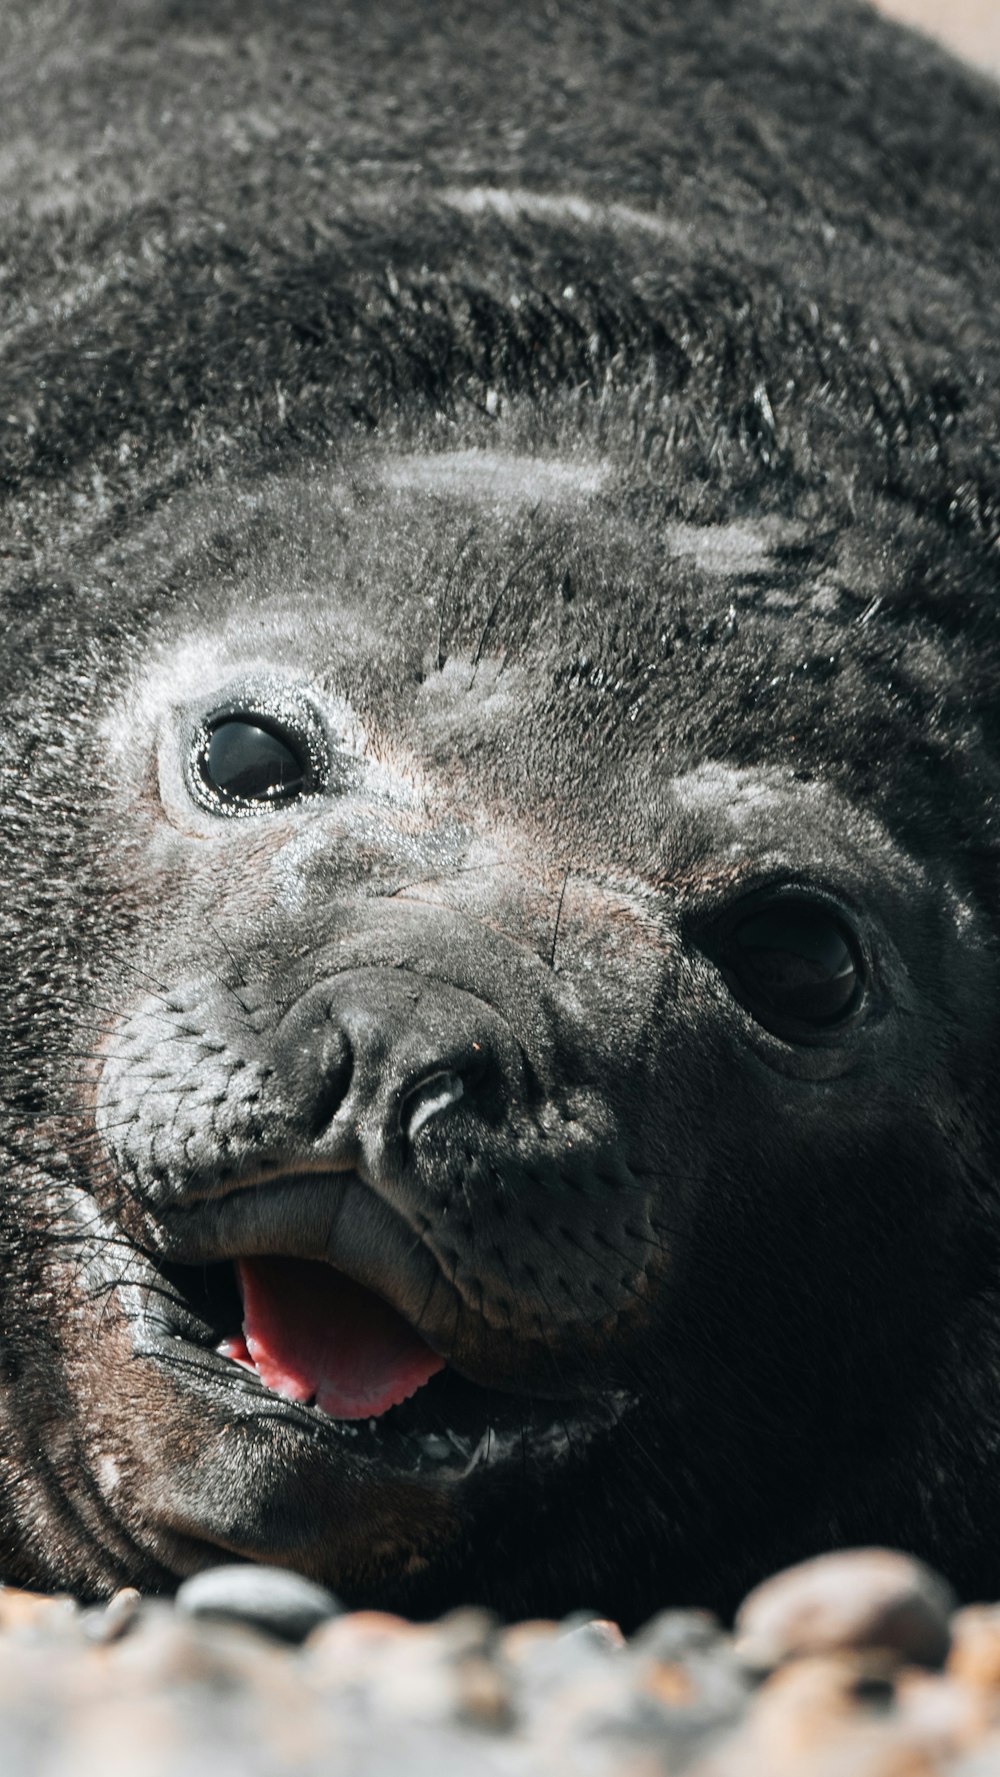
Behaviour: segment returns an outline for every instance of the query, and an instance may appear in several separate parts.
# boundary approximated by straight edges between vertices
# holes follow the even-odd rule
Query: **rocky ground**
[[[18,1777],[313,1777],[383,1777],[509,1777],[669,1777],[922,1777],[939,1772],[971,1777],[1000,1775],[1000,1604],[956,1610],[944,1582],[904,1556],[868,1549],[824,1557],[774,1577],[747,1598],[731,1635],[703,1612],[665,1612],[626,1642],[614,1623],[588,1618],[502,1625],[476,1609],[455,1612],[432,1625],[416,1625],[377,1612],[343,1612],[327,1593],[284,1571],[242,1566],[219,1567],[184,1584],[174,1602],[122,1591],[106,1606],[83,1610],[72,1601],[0,1588],[0,1769]]]

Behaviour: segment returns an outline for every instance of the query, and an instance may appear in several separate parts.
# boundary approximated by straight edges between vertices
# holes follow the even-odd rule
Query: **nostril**
[[[347,1032],[340,1026],[332,1024],[325,1033],[319,1063],[318,1087],[315,1091],[313,1114],[314,1135],[321,1134],[337,1114],[348,1095],[354,1074],[355,1062],[353,1047]],[[308,1053],[305,1057],[305,1068],[310,1072],[312,1064]]]
[[[448,1109],[463,1097],[465,1089],[462,1077],[451,1070],[439,1070],[425,1078],[407,1093],[400,1110],[400,1125],[402,1133],[412,1140],[420,1128],[433,1117]]]

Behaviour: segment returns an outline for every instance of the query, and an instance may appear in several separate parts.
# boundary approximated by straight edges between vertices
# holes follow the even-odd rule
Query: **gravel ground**
[[[174,1602],[122,1591],[105,1606],[83,1610],[74,1601],[0,1588],[0,1760],[19,1777],[261,1777],[271,1773],[425,1777],[558,1773],[560,1777],[657,1777],[680,1772],[712,1777],[918,1777],[939,1772],[982,1777],[1000,1773],[1000,1605],[956,1610],[946,1584],[917,1563],[889,1551],[865,1550],[823,1557],[773,1577],[747,1598],[731,1635],[701,1611],[665,1611],[626,1642],[615,1624],[589,1617],[502,1625],[480,1610],[461,1610],[425,1626],[375,1612],[343,1612],[330,1594],[280,1569],[221,1567],[184,1584]]]

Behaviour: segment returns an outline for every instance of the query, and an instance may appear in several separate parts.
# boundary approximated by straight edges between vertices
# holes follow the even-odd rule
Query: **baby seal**
[[[2,1523],[5,1578],[97,1596],[125,1582],[156,1590],[224,1557],[276,1561],[322,1580],[348,1601],[425,1613],[474,1598],[507,1613],[560,1613],[586,1602],[633,1623],[666,1602],[728,1606],[779,1562],[847,1542],[895,1542],[945,1568],[962,1591],[1000,1591],[994,1535],[1000,1407],[997,1178],[997,237],[1000,107],[995,91],[928,46],[842,0],[474,7],[448,3],[81,6],[71,15],[12,0],[4,99],[7,297],[2,796]]]

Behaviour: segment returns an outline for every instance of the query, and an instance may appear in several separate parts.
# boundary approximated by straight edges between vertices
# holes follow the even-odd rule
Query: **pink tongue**
[[[398,1313],[373,1293],[323,1263],[290,1258],[262,1257],[236,1261],[244,1309],[243,1338],[225,1342],[223,1354],[254,1368],[266,1385],[290,1400],[313,1401],[334,1418],[354,1419],[378,1416],[409,1397],[445,1365]]]

